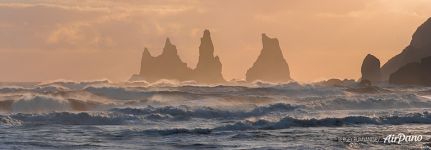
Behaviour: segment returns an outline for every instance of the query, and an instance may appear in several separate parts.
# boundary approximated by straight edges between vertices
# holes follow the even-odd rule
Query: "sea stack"
[[[222,65],[220,61],[218,56],[214,56],[214,47],[211,39],[210,32],[209,30],[205,30],[201,39],[201,42],[199,48],[199,59],[197,65],[197,66],[194,70],[194,80],[198,82],[205,83],[218,83],[225,82],[222,75]]]
[[[371,82],[372,83],[380,82],[381,80],[380,62],[379,59],[374,56],[370,54],[368,54],[363,61],[361,68],[361,72],[362,76],[361,79],[362,81],[367,80]]]
[[[130,81],[140,80],[144,80],[149,82],[153,82],[162,79],[167,79],[183,81],[186,80],[190,80],[192,70],[186,66],[188,65],[182,61],[179,57],[177,51],[176,46],[172,44],[168,38],[167,38],[161,55],[154,57],[153,58],[146,47],[142,55],[141,66],[139,75],[133,75]]]
[[[410,63],[406,65],[405,65],[392,74],[390,75],[389,82],[392,84],[402,84],[417,85],[430,86],[431,84],[431,56],[429,57],[423,58],[420,63],[416,62]]]
[[[388,80],[390,75],[395,72],[400,68],[410,63],[416,62],[420,62],[422,58],[424,58],[428,56],[431,56],[431,18],[430,18],[420,26],[417,29],[413,35],[410,44],[399,54],[390,59],[389,61],[382,66],[382,74],[383,80]]]
[[[209,30],[205,30],[199,47],[199,59],[197,65],[197,67],[193,70],[187,67],[187,64],[182,61],[179,56],[177,52],[176,46],[172,44],[167,37],[164,48],[162,54],[156,57],[151,56],[149,51],[146,47],[142,55],[140,73],[132,76],[128,81],[137,81],[144,80],[148,82],[152,82],[157,81],[161,79],[176,80],[181,81],[193,80],[202,83],[221,83],[225,81],[222,75],[222,65],[220,61],[218,56],[214,56],[214,47],[211,38]]]
[[[284,82],[292,80],[290,76],[289,66],[283,56],[282,50],[280,48],[278,39],[274,38],[269,38],[266,34],[262,34],[262,41],[263,47],[260,54],[255,62],[251,68],[247,70],[246,76],[246,80],[250,82],[257,80],[267,81],[272,82]]]

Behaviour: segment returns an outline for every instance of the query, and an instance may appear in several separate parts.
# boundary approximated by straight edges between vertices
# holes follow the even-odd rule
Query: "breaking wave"
[[[55,95],[47,95],[31,94],[15,95],[4,97],[0,101],[0,111],[10,112],[17,113],[39,113],[59,111],[77,111],[98,110],[102,110],[110,107],[113,103],[104,100],[98,99],[95,97],[88,97],[83,93],[70,94],[75,96],[67,96],[67,94]]]
[[[134,124],[139,122],[139,118],[135,116],[116,114],[111,113],[95,112],[91,113],[87,112],[76,113],[68,112],[52,112],[54,113],[31,114],[25,114],[19,113],[8,116],[9,118],[13,118],[15,120],[19,120],[22,124],[29,125],[40,125],[51,124],[72,125],[117,125]]]
[[[408,114],[404,116],[386,116],[378,117],[356,116],[349,116],[341,118],[333,118],[311,119],[298,119],[290,117],[286,117],[280,120],[275,122],[271,122],[266,120],[250,121],[243,121],[230,125],[215,128],[215,130],[255,130],[259,129],[266,130],[281,129],[293,127],[333,127],[355,125],[361,125],[365,124],[378,125],[390,125],[413,124],[431,124],[431,115],[427,111],[422,113],[418,113]]]
[[[405,116],[394,116],[378,117],[356,116],[349,116],[341,118],[333,118],[311,119],[298,119],[290,117],[286,117],[274,122],[269,121],[265,120],[251,121],[241,121],[236,123],[213,128],[203,128],[187,129],[183,128],[163,129],[157,129],[145,130],[141,132],[144,134],[159,135],[186,134],[210,134],[214,132],[234,131],[253,130],[271,130],[284,129],[294,127],[337,127],[346,126],[369,125],[392,125],[415,124],[431,124],[431,116],[428,112],[419,113],[409,114]]]
[[[118,112],[125,114],[142,115],[147,115],[147,119],[163,119],[168,118],[177,119],[181,119],[181,120],[194,118],[217,119],[233,119],[253,117],[257,117],[272,114],[287,112],[296,110],[299,108],[303,108],[303,106],[295,106],[290,104],[280,103],[272,104],[265,106],[259,106],[249,111],[239,110],[225,110],[208,107],[203,107],[193,108],[186,106],[175,107],[173,106],[158,107],[158,108],[150,106],[143,108],[117,108],[111,109],[111,111]]]
[[[51,86],[39,86],[30,88],[26,87],[10,86],[6,86],[0,87],[0,93],[8,93],[12,94],[17,93],[29,93],[27,92],[39,93],[43,94],[44,93],[55,93],[55,92],[68,90],[68,88],[66,87],[59,86],[53,85],[49,85]]]
[[[52,97],[44,96],[38,96],[40,95],[34,96],[26,95],[24,96],[18,100],[17,100],[11,104],[11,108],[12,112],[23,112],[27,113],[38,112],[43,112],[62,111],[70,111],[71,109],[69,102],[69,101],[62,99]]]
[[[82,89],[88,86],[99,85],[107,85],[113,82],[110,81],[105,79],[104,80],[100,80],[86,81],[78,82],[66,80],[58,80],[46,82],[38,84],[38,86],[44,87],[47,86],[54,86],[65,87],[69,89],[72,89],[77,90]]]
[[[367,110],[374,109],[378,110],[391,109],[416,108],[431,108],[431,101],[423,96],[419,96],[415,94],[389,94],[385,95],[373,95],[375,96],[366,95],[352,96],[348,97],[346,96],[328,100],[318,100],[308,105],[312,108],[324,110]]]
[[[11,126],[23,124],[108,125],[138,124],[143,122],[170,123],[192,122],[198,120],[210,121],[218,126],[211,126],[211,130],[279,129],[291,127],[311,127],[374,124],[378,125],[385,124],[389,125],[412,123],[430,124],[430,114],[424,113],[408,116],[399,115],[373,118],[368,116],[355,116],[354,110],[367,110],[374,109],[384,113],[388,109],[400,109],[401,113],[406,108],[431,108],[431,101],[428,88],[412,88],[384,87],[365,89],[356,86],[348,87],[344,86],[338,87],[315,84],[301,84],[293,82],[278,84],[261,82],[247,83],[229,83],[221,85],[200,85],[191,81],[183,82],[164,80],[154,83],[139,82],[123,83],[113,83],[106,80],[96,81],[77,82],[69,81],[58,81],[21,86],[22,85],[0,85],[0,111],[8,113],[4,116],[0,116],[0,126]],[[343,115],[348,117],[340,118],[306,119],[297,119],[302,118],[320,117],[321,111],[333,111],[335,110],[351,110],[353,111]],[[188,133],[188,131],[180,129],[167,132]],[[225,123],[238,122],[227,126]],[[201,129],[189,133],[201,132]],[[258,120],[256,121],[239,121],[241,120]]]
[[[13,127],[22,125],[22,122],[18,120],[11,118],[13,117],[0,115],[0,128],[3,127]]]

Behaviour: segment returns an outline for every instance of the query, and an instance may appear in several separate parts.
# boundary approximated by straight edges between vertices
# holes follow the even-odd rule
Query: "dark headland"
[[[415,62],[405,65],[390,75],[389,82],[393,84],[405,84],[416,85],[431,86],[431,56],[422,59],[421,62]]]
[[[414,34],[413,33],[412,39],[409,45],[399,54],[390,59],[389,61],[382,66],[382,76],[383,80],[388,81],[391,74],[395,72],[403,66],[414,62],[420,62],[421,60],[422,59],[426,57],[431,56],[431,18],[428,19],[428,20],[418,27]]]
[[[419,26],[413,35],[410,44],[399,54],[393,57],[380,68],[380,62],[375,56],[368,54],[364,60],[362,65],[361,70],[362,75],[361,80],[369,82],[375,82],[384,81],[393,84],[427,85],[426,86],[431,85],[431,19],[430,17],[429,19]]]

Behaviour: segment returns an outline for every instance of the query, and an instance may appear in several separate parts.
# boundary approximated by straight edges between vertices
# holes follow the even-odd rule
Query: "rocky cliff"
[[[403,66],[410,63],[415,62],[420,62],[422,58],[429,56],[431,56],[431,19],[430,17],[427,21],[417,28],[416,32],[413,34],[412,39],[409,45],[399,54],[390,59],[389,61],[382,66],[382,74],[383,80],[388,80],[389,76]]]
[[[410,63],[406,65],[405,65],[392,74],[390,75],[389,82],[393,84],[404,84],[419,85],[430,86],[431,84],[431,57],[427,57],[422,59],[420,63],[416,62]]]
[[[378,82],[382,81],[381,80],[380,62],[379,59],[374,56],[370,54],[368,54],[364,59],[361,68],[361,73],[362,75],[361,80],[367,80],[373,83]]]
[[[262,34],[262,41],[263,47],[260,54],[255,62],[251,68],[247,70],[246,76],[246,80],[250,82],[252,81],[259,80],[274,82],[284,82],[292,80],[290,76],[289,66],[283,56],[281,48],[280,48],[278,39],[274,38],[270,38],[264,34]]]

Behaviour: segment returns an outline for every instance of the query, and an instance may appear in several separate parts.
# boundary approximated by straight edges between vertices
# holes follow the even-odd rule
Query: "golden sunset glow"
[[[262,47],[260,34],[264,33],[279,40],[285,58],[289,65],[292,79],[302,82],[307,82],[331,78],[349,78],[358,79],[360,75],[360,67],[363,59],[369,52],[378,57],[383,64],[409,44],[411,36],[418,26],[431,16],[431,0],[357,0],[353,1],[339,0],[312,0],[308,1],[298,0],[224,0],[218,1],[172,0],[152,1],[124,0],[118,1],[110,0],[68,1],[34,0],[23,1],[3,0],[0,5],[0,81],[42,81],[60,79],[80,80],[107,79],[115,81],[125,81],[133,74],[138,72],[142,52],[146,46],[152,55],[160,54],[167,36],[175,46],[182,60],[188,63],[189,67],[194,68],[198,60],[198,48],[202,32],[206,29],[210,30],[215,49],[215,54],[219,56],[223,67],[223,74],[226,79],[244,79],[246,70],[251,67]]]

